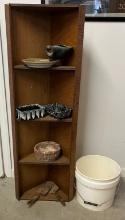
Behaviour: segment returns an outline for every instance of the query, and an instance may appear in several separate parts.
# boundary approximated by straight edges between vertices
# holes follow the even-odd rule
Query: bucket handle
[[[85,200],[84,199],[80,194],[77,190],[77,192],[78,194],[84,203],[85,204],[97,207],[100,206],[104,205],[105,204],[111,200],[111,199],[108,200],[100,204],[93,203]]]
[[[115,195],[115,199],[118,194],[121,184],[121,178],[119,182],[120,183],[118,183]]]
[[[82,200],[84,203],[84,204],[91,205],[96,207],[101,206],[105,204],[111,200],[112,199],[110,199],[103,203],[99,204],[94,203],[84,200],[83,198],[78,191],[77,189],[77,192],[79,196]],[[119,181],[116,191],[115,196],[115,199],[119,191],[121,183],[121,181]],[[74,187],[76,191],[76,183],[74,183]]]
[[[84,204],[89,205],[95,206],[96,207],[101,206],[105,204],[111,200],[112,199],[107,200],[107,201],[100,204],[93,203],[85,200],[83,198],[77,190],[77,192],[78,194],[84,203]],[[115,199],[119,191],[121,183],[121,181],[119,181],[119,183],[117,187],[117,188],[115,195]],[[76,186],[75,187],[76,189]]]

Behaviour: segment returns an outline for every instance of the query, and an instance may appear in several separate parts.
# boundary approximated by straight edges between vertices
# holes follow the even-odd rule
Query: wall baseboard
[[[121,175],[123,177],[125,177],[125,168],[122,168]]]
[[[12,169],[11,173],[11,177],[14,178],[14,169]]]

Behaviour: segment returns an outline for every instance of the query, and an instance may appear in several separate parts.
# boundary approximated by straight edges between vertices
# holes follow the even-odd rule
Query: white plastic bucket
[[[119,165],[113,160],[104,156],[96,155],[88,155],[79,159],[76,163],[76,173],[75,171],[76,179],[76,196],[78,201],[83,207],[96,211],[102,211],[112,206],[114,199],[120,180],[121,169]]]

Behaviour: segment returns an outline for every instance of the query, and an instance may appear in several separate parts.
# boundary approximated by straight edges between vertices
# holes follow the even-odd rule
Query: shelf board
[[[23,194],[20,198],[22,200],[31,200],[35,195],[36,197],[36,193],[37,195],[39,190],[40,185],[39,185],[35,187],[29,190],[28,190],[25,192]],[[42,201],[57,201],[57,199],[55,195],[53,194],[48,193],[46,196],[41,196],[39,200]],[[68,201],[68,196],[61,190],[59,190],[58,193],[63,199],[64,201]]]
[[[55,70],[60,70],[73,71],[77,69],[73,66],[56,66],[58,67],[53,67],[50,69]]]
[[[47,116],[43,118],[36,119],[32,120],[34,119],[30,120],[18,120],[16,121],[23,122],[29,122],[31,121],[34,122],[32,121],[37,122],[64,122],[71,123],[72,122],[72,118],[62,119],[57,119],[50,116]]]
[[[48,162],[42,161],[37,160],[34,153],[33,153],[31,154],[30,154],[22,159],[20,161],[19,159],[19,164],[31,165],[35,164],[33,165],[41,165],[39,164],[48,165],[46,164],[50,165],[48,164],[55,165],[69,165],[69,159],[67,157],[63,156],[62,156],[59,158],[57,160]]]
[[[15,64],[14,69],[23,70],[61,70],[59,71],[63,70],[70,71],[75,71],[76,68],[73,66],[60,66],[48,68],[30,68],[22,64],[18,65],[16,65]]]

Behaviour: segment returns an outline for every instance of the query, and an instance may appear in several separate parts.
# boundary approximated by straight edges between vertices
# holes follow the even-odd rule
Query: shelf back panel
[[[16,71],[18,70],[14,71],[15,77],[15,101],[16,107],[20,105],[33,104],[48,104],[49,102],[49,76],[48,72],[44,71],[38,72],[40,71],[34,70],[29,72],[25,70],[21,71]]]
[[[30,122],[21,121],[16,123],[17,138],[18,154],[18,160],[19,160],[25,157],[34,152],[34,148],[35,144],[36,144],[43,141],[54,141],[60,144],[62,150],[62,154],[70,159],[71,147],[71,126],[69,123],[68,125],[65,123],[49,123],[33,122],[28,121]]]
[[[74,93],[74,84],[75,86],[74,74],[71,72],[66,71],[62,71],[61,73],[57,71],[53,72],[55,73],[50,73],[50,84],[49,88],[50,88],[49,94],[50,103],[54,103],[56,102],[61,103],[70,107],[73,107]]]
[[[55,141],[61,145],[63,155],[64,155],[70,159],[71,147],[71,126],[70,124],[68,125],[64,123],[59,124],[61,125],[55,124],[50,124],[50,126],[49,135],[51,140]]]
[[[20,196],[26,191],[38,185],[43,183],[44,181],[48,180],[48,166],[36,166],[30,165],[32,166],[25,165],[23,165],[19,167],[19,179],[20,185],[19,183],[20,187]]]
[[[17,8],[13,8],[12,11],[12,25],[13,29],[12,36],[13,56],[14,64],[16,64],[20,63],[22,59],[32,57],[41,57],[46,58],[45,47],[48,44],[50,44],[50,22],[49,15],[44,13],[43,12],[42,16],[40,11],[36,12],[26,9]]]
[[[51,43],[54,44],[61,44],[71,46],[73,47],[73,51],[75,51],[63,61],[64,65],[76,65],[76,61],[77,57],[76,50],[78,35],[78,19],[79,15],[78,13],[78,9],[76,10],[69,11],[71,12],[66,11],[63,13],[57,12],[59,13],[52,14],[51,21]]]
[[[30,154],[34,152],[34,146],[38,143],[42,141],[47,141],[49,138],[49,125],[45,123],[37,122],[27,122],[23,121],[21,122],[17,122],[17,141],[18,149],[19,159],[21,159],[29,154]]]
[[[53,181],[59,186],[62,191],[68,195],[69,193],[69,168],[66,166],[49,166],[49,170],[48,177],[51,181]]]
[[[50,44],[54,45],[55,44],[62,44],[66,45],[73,46],[75,52],[63,62],[66,64],[71,65],[75,65],[75,54],[77,41],[78,27],[78,8],[74,8],[71,10],[64,11],[66,10],[56,11],[49,11],[49,7],[47,12],[43,10],[35,10],[23,7],[17,8],[19,7],[12,7],[12,21],[13,33],[12,31],[13,60],[15,65],[20,63],[22,59],[32,57],[38,57],[47,58],[45,50],[46,49],[46,45]]]
[[[20,105],[33,104],[41,104],[56,103],[61,103],[70,107],[73,107],[74,91],[74,74],[67,71],[61,72],[56,71],[50,72],[46,70],[35,70],[35,69],[30,71],[24,70],[14,70],[13,75],[14,73],[15,83],[15,101],[16,107]]]

